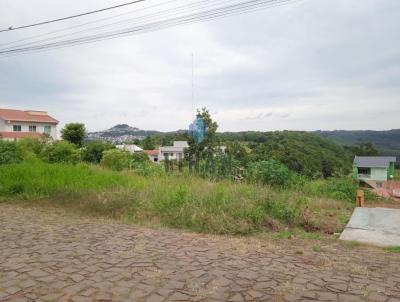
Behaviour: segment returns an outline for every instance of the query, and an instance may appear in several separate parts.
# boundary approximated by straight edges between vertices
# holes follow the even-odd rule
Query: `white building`
[[[167,156],[169,160],[182,160],[184,157],[184,150],[189,147],[187,141],[174,141],[172,146],[166,146],[160,147],[158,161],[166,160]]]
[[[44,133],[57,140],[57,129],[58,121],[47,114],[48,112],[28,110],[27,111],[8,109],[0,109],[0,139],[7,140],[16,140],[24,138],[40,138]]]
[[[131,153],[143,152],[143,149],[138,146],[134,144],[126,144],[124,145],[116,145],[116,149],[117,148],[121,150],[127,151]]]

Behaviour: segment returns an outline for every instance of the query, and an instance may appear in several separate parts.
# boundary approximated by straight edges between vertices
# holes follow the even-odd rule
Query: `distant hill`
[[[132,141],[136,139],[142,139],[148,136],[158,135],[162,133],[162,132],[151,130],[142,130],[138,128],[130,126],[126,124],[119,124],[107,130],[94,132],[89,132],[87,135],[87,140],[95,140],[97,139],[109,141],[115,143],[122,143],[128,141]]]
[[[380,131],[365,130],[353,131],[347,130],[325,131],[315,131],[314,133],[318,134],[327,138],[332,139],[342,144],[349,145],[354,145],[365,142],[372,142],[378,150],[381,155],[390,155],[397,156],[400,161],[400,129],[392,129],[394,130]]]
[[[333,140],[343,145],[356,145],[365,142],[372,142],[381,155],[391,155],[396,156],[400,162],[400,129],[393,130],[382,131],[362,130],[358,131],[346,130],[324,131],[312,131],[311,133]],[[169,132],[164,132],[152,130],[144,130],[124,124],[119,124],[107,130],[87,133],[87,140],[93,140],[97,139],[106,140],[115,143],[121,143],[138,139],[140,140],[148,136],[154,137],[159,144],[171,143],[175,139],[181,139],[186,130],[180,130]],[[272,132],[250,131],[244,131],[240,132],[227,132],[217,133],[222,142],[227,141],[239,141],[258,144],[267,142]]]

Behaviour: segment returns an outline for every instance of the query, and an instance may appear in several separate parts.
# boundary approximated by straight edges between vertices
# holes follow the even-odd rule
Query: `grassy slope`
[[[226,182],[216,183],[193,177],[173,176],[144,177],[131,172],[119,173],[85,165],[77,165],[47,164],[39,162],[25,162],[19,164],[0,166],[0,200],[9,201],[25,200],[30,203],[63,205],[68,208],[92,214],[98,214],[131,222],[166,226],[204,232],[226,234],[245,234],[265,229],[283,230],[288,226],[299,227],[312,231],[337,232],[344,226],[352,210],[353,202],[338,200],[347,198],[345,192],[330,192],[339,184],[321,181],[303,184],[300,189],[277,190],[264,186]]]

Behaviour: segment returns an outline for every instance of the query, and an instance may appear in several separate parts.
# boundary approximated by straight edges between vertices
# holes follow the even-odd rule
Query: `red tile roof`
[[[144,150],[145,153],[151,156],[157,156],[159,154],[159,150]]]
[[[11,139],[30,138],[38,138],[42,136],[43,134],[36,132],[0,132],[0,139],[2,138]]]
[[[49,123],[54,124],[58,124],[57,120],[49,116],[46,112],[34,111],[27,111],[8,109],[0,109],[0,119],[2,119],[6,121],[29,122]]]

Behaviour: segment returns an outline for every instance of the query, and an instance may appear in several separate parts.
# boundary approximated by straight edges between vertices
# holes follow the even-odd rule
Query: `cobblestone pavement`
[[[388,254],[377,248],[352,248],[334,241],[324,242],[318,249],[307,246],[307,242],[295,239],[288,244],[273,243],[267,240],[219,237],[164,230],[155,230],[130,225],[114,224],[110,222],[67,215],[57,210],[45,210],[0,204],[0,301],[143,301],[150,302],[173,301],[369,301],[400,301],[400,254]]]

